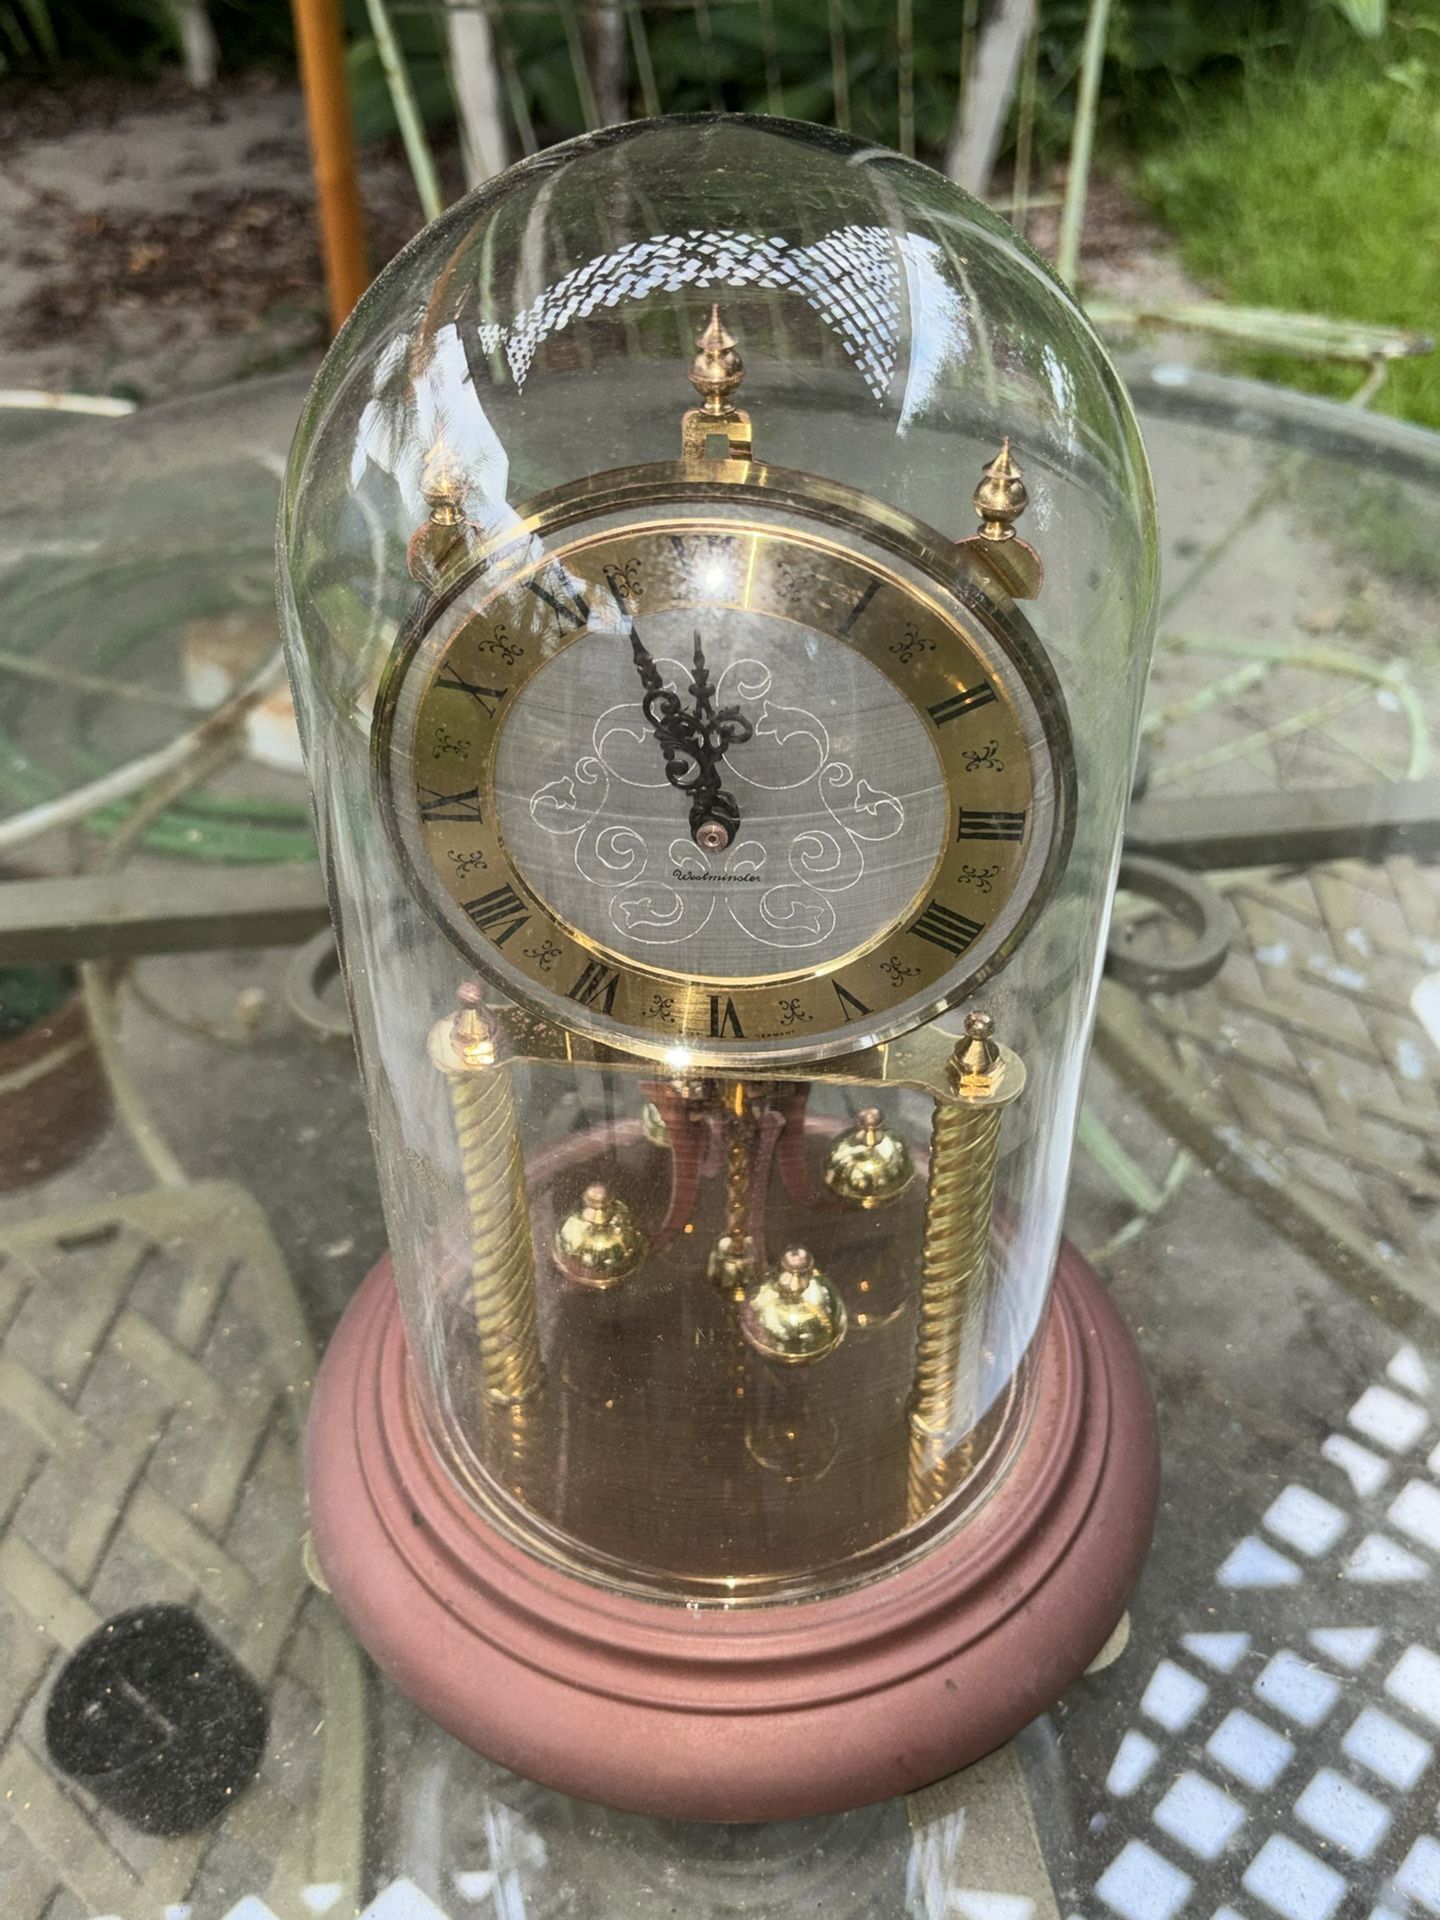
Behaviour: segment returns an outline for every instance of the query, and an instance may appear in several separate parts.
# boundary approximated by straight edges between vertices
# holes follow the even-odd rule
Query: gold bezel
[[[398,639],[377,694],[372,750],[374,776],[386,827],[408,880],[451,942],[500,991],[534,1014],[631,1056],[687,1069],[762,1069],[853,1054],[910,1032],[964,999],[1005,964],[1051,894],[1067,859],[1074,828],[1074,758],[1063,694],[1038,639],[1011,602],[995,595],[980,563],[923,523],[841,483],[734,459],[711,462],[708,473],[682,461],[594,475],[533,500],[454,582],[426,600]],[[643,509],[635,534],[666,526],[666,510],[727,506],[726,524],[734,530],[823,547],[840,561],[878,575],[883,569],[833,536],[849,533],[910,569],[941,602],[936,611],[982,659],[998,656],[1021,684],[1038,720],[1054,782],[1046,798],[1050,834],[1042,868],[1013,924],[977,967],[958,959],[921,990],[842,1028],[830,1024],[817,1037],[715,1038],[713,996],[737,992],[735,979],[713,981],[630,962],[627,970],[682,984],[701,1003],[710,1001],[712,1035],[642,1033],[526,976],[479,931],[463,932],[437,903],[445,892],[431,862],[418,858],[406,834],[395,792],[395,723],[411,667],[446,612],[488,574],[508,582],[545,564],[540,542],[571,527]],[[844,961],[763,976],[766,988],[830,977]],[[593,947],[561,922],[550,904],[516,872],[520,892],[558,929]],[[913,602],[922,596],[903,575],[890,576]],[[805,532],[770,517],[779,509],[802,520]],[[915,698],[890,669],[874,661],[915,706]],[[759,524],[732,517],[737,505],[755,512]]]

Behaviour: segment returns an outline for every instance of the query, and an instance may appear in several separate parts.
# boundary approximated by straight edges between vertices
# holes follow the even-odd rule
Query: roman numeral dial
[[[957,838],[963,840],[1004,842],[1019,842],[1024,836],[1027,814],[1024,809],[1011,811],[971,809],[961,805]]]
[[[590,605],[585,592],[574,580],[559,573],[552,573],[545,578],[527,581],[527,591],[551,613],[561,632],[575,632],[585,627],[590,617]]]
[[[438,674],[436,684],[438,688],[464,693],[474,702],[485,719],[494,719],[500,702],[508,689],[480,684],[466,678],[456,667],[447,665]]]
[[[386,681],[375,752],[402,873],[470,965],[563,1045],[600,1043],[692,1073],[807,1067],[894,1038],[969,994],[1008,960],[1060,868],[1073,811],[1071,754],[1059,690],[1020,613],[993,607],[889,523],[882,538],[817,495],[737,485],[733,499],[690,480],[651,508],[635,479],[607,494],[601,477],[522,514],[523,530],[436,610]],[[737,829],[725,845],[692,837],[686,781],[708,771],[734,801]],[[653,672],[636,675],[636,636]]]
[[[984,931],[983,924],[937,901],[931,901],[910,929],[912,935],[947,951],[958,959]]]
[[[478,786],[451,793],[420,785],[416,792],[421,820],[429,823],[448,822],[482,824],[484,819]]]
[[[498,946],[502,946],[524,927],[529,916],[529,909],[514,887],[507,884],[500,886],[463,903],[463,909],[477,929],[486,935]]]
[[[976,713],[995,703],[997,696],[992,686],[985,680],[975,685],[930,705],[928,711],[931,719],[937,727],[942,727]]]
[[[733,996],[712,993],[710,997],[710,1014],[709,1031],[712,1039],[744,1039],[744,1034]]]
[[[596,1008],[607,1014],[613,1014],[620,977],[620,970],[595,961],[589,961],[570,989],[568,997],[579,1005]]]

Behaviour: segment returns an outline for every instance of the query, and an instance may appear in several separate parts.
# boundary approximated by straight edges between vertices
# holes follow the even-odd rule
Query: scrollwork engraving
[[[735,660],[721,672],[707,703],[716,736],[698,756],[684,741],[668,741],[664,765],[653,749],[667,713],[682,707],[679,691],[695,672],[689,663],[647,656],[643,698],[611,706],[594,722],[589,749],[566,774],[547,780],[530,794],[529,814],[538,827],[571,840],[573,867],[589,884],[608,893],[606,915],[617,933],[638,946],[668,947],[694,940],[720,914],[757,946],[786,952],[821,945],[837,926],[836,898],[861,884],[875,849],[902,833],[907,815],[902,800],[857,775],[849,762],[834,755],[828,729],[813,710],[776,698],[772,671],[756,659]],[[735,793],[742,825],[735,843],[720,852],[707,852],[677,830],[668,812],[649,826],[649,816],[662,811],[635,791],[668,784],[690,792],[670,767],[671,754],[685,759],[679,771],[706,766]],[[764,839],[748,829],[753,820],[767,823]],[[728,759],[728,747],[744,742],[745,751]],[[784,824],[776,831],[777,795]]]

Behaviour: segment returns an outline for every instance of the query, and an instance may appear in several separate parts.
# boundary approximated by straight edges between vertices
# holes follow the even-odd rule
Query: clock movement
[[[1132,412],[1102,349],[1068,295],[1002,222],[922,166],[802,124],[717,117],[632,124],[556,148],[490,182],[425,230],[368,292],[322,367],[291,455],[279,544],[291,667],[376,1147],[391,1248],[344,1315],[315,1389],[308,1467],[314,1549],[334,1596],[384,1670],[442,1724],[505,1764],[586,1797],[682,1817],[752,1820],[822,1811],[913,1788],[995,1747],[1084,1670],[1120,1620],[1154,1519],[1154,1417],[1134,1349],[1095,1277],[1060,1239],[1065,1182],[1153,623],[1154,511]]]

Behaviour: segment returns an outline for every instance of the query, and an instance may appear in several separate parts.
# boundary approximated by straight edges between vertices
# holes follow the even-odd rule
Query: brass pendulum
[[[823,1358],[838,1346],[847,1328],[844,1304],[806,1249],[796,1246],[783,1255],[778,1268],[767,1276],[744,1301],[739,1318],[741,1333],[753,1350],[770,1360],[791,1366]]]
[[[613,1195],[603,1183],[594,1182],[585,1189],[580,1207],[564,1217],[552,1240],[552,1254],[558,1268],[571,1281],[597,1291],[607,1291],[619,1285],[642,1264],[649,1252],[649,1241],[624,1201]]]
[[[821,1478],[837,1456],[840,1434],[836,1418],[815,1403],[804,1383],[803,1366],[834,1352],[847,1330],[844,1304],[804,1248],[791,1248],[777,1267],[751,1294],[740,1311],[739,1327],[753,1355],[745,1377],[745,1444],[752,1459],[766,1471],[793,1483]]]
[[[861,1109],[854,1124],[840,1135],[830,1150],[823,1175],[827,1189],[842,1201],[869,1211],[881,1208],[899,1199],[913,1180],[915,1169],[909,1148],[900,1134],[886,1125],[881,1109],[873,1107]]]
[[[460,1010],[438,1022],[429,1036],[429,1057],[447,1079],[457,1136],[470,1235],[469,1307],[478,1344],[480,1381],[489,1444],[504,1444],[516,1466],[526,1438],[527,1415],[521,1410],[542,1385],[531,1226],[510,1070],[498,1055],[499,1024],[483,1005],[479,986],[467,982],[459,988]]]
[[[922,1280],[914,1380],[909,1409],[908,1519],[913,1522],[932,1509],[951,1487],[958,1464],[953,1443],[974,1425],[987,1300],[987,1279],[998,1146],[1003,1108],[1022,1092],[1026,1072],[1017,1055],[994,1040],[991,1016],[973,1011],[948,1064],[949,1096],[937,1099],[932,1129],[922,1260]]]

